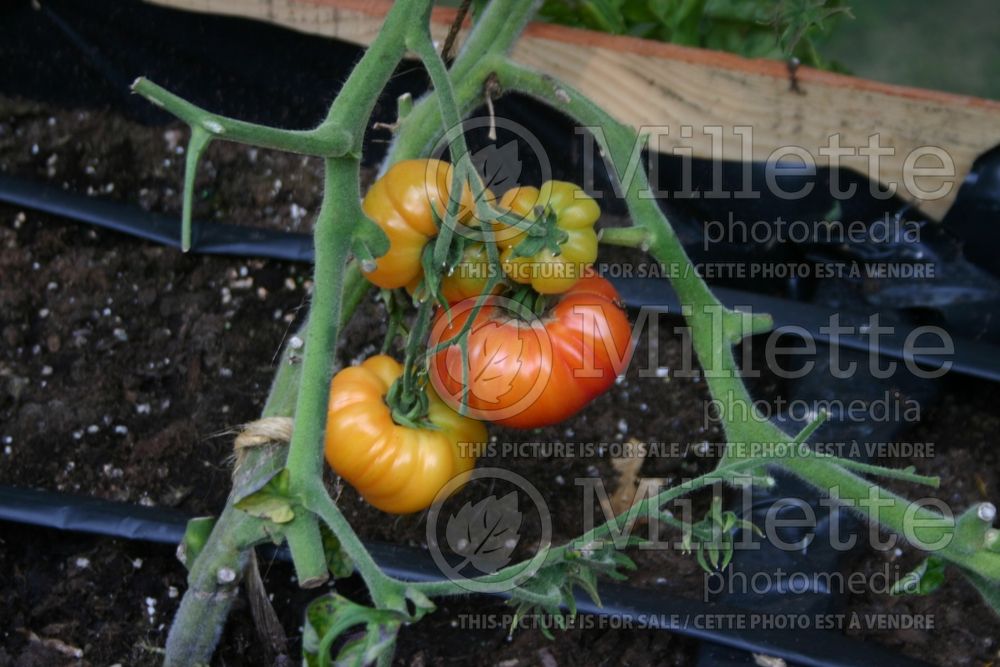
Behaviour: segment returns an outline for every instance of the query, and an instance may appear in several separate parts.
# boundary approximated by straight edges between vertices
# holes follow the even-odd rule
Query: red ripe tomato
[[[517,428],[531,428],[549,425],[569,418],[610,387],[627,366],[631,352],[631,327],[614,288],[606,279],[587,275],[562,295],[543,317],[519,317],[526,309],[503,297],[491,296],[475,317],[469,333],[467,367],[460,346],[454,343],[435,354],[430,363],[431,382],[438,395],[455,410],[460,410],[464,401],[469,416]],[[431,347],[454,340],[472,314],[475,299],[468,299],[437,315],[430,337]]]

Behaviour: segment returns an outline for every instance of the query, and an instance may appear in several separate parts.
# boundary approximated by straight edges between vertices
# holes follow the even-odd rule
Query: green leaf
[[[937,557],[932,556],[923,560],[917,567],[895,583],[890,592],[893,595],[926,595],[936,590],[943,583],[945,575],[945,561]]]
[[[188,521],[182,541],[184,558],[182,559],[185,565],[189,570],[203,549],[215,525],[216,521],[215,517],[198,517]]]
[[[581,0],[579,10],[585,22],[588,26],[604,32],[615,34],[621,34],[625,32],[625,23],[619,6],[611,0]]]
[[[289,488],[289,475],[286,468],[277,473],[259,490],[243,498],[234,504],[235,507],[255,517],[272,521],[279,524],[288,523],[295,517],[292,501],[288,494]]]
[[[364,634],[358,638],[347,641],[337,655],[336,665],[366,665],[375,662],[382,654],[391,649],[401,623],[411,619],[406,614],[392,610],[375,609],[358,604],[336,593],[332,593],[314,599],[307,607],[303,629],[303,662],[306,667],[323,667],[330,664],[330,651],[335,641],[350,628],[360,625],[365,625]]]
[[[714,568],[710,567],[705,559],[704,552],[703,548],[698,548],[695,552],[696,559],[699,565],[704,572],[711,574],[715,572]]]
[[[339,540],[333,533],[326,524],[321,522],[320,528],[322,543],[327,560],[327,564],[330,574],[336,579],[343,579],[349,577],[354,571],[354,564],[350,557],[342,547]]]
[[[443,267],[437,265],[434,259],[435,244],[429,243],[424,247],[421,257],[421,262],[423,273],[423,282],[428,294],[436,301],[440,303],[443,299],[440,286]],[[434,217],[437,218],[436,212]]]
[[[578,572],[572,579],[575,584],[585,591],[594,603],[600,607],[602,604],[598,591],[596,574],[591,570],[586,568],[581,568]]]
[[[415,609],[414,618],[418,619],[422,617],[427,613],[433,612],[436,608],[436,606],[431,599],[418,589],[408,587],[405,591],[405,597],[413,604]]]
[[[726,542],[722,548],[722,558],[719,570],[724,570],[728,567],[734,554],[734,548],[731,542]]]

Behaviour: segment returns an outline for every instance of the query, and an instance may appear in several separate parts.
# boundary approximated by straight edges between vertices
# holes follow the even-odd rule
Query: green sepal
[[[260,519],[266,519],[278,524],[288,523],[294,519],[293,502],[289,495],[289,474],[287,469],[283,469],[275,474],[262,488],[246,496],[234,503],[234,507]]]

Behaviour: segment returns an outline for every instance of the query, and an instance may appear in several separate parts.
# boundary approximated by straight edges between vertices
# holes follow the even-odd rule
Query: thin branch
[[[290,130],[270,127],[238,120],[212,113],[185,100],[147,79],[140,76],[132,85],[132,90],[173,114],[193,128],[199,128],[213,138],[318,157],[336,157],[346,154],[353,144],[353,133],[330,124],[324,124],[312,130]]]
[[[463,0],[458,10],[455,18],[451,25],[442,49],[441,54],[442,59],[446,62],[451,59],[452,52],[459,32],[471,6],[471,0]]]

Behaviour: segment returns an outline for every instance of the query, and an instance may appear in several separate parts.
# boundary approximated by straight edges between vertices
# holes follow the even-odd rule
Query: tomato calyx
[[[401,376],[391,386],[386,395],[385,402],[389,406],[393,420],[396,424],[410,428],[419,429],[434,429],[438,428],[428,418],[429,401],[424,387],[408,388],[405,376]]]
[[[568,238],[568,233],[557,225],[558,215],[551,207],[541,207],[537,206],[533,209],[535,220],[524,230],[525,236],[513,249],[511,258],[532,257],[547,249],[555,257],[562,254],[562,245]]]
[[[436,428],[428,419],[429,401],[427,394],[427,379],[426,368],[423,363],[418,363],[417,359],[422,359],[422,351],[430,324],[433,302],[429,299],[425,299],[420,304],[415,322],[408,338],[406,356],[401,374],[391,385],[386,395],[385,400],[390,409],[393,420],[400,425],[418,429]]]
[[[544,314],[548,306],[548,298],[543,294],[537,292],[528,285],[518,285],[508,297],[515,304],[514,315],[523,320],[531,320],[536,319]]]

